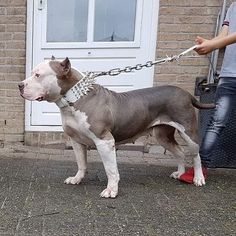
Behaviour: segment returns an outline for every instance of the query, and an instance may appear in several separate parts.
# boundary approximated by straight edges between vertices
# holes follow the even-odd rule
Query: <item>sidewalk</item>
[[[115,199],[101,199],[98,194],[106,187],[106,176],[101,162],[96,151],[89,151],[88,164],[88,173],[81,184],[75,186],[63,184],[64,179],[75,174],[77,169],[72,150],[64,150],[27,147],[17,145],[0,148],[0,236],[7,235],[35,236],[37,235],[54,236],[67,235],[65,236],[79,235],[83,236],[98,235],[105,236],[112,235],[169,236],[183,235],[190,236],[224,236],[236,234],[236,209],[235,200],[236,192],[235,183],[236,171],[224,169],[210,170],[206,187],[197,187],[185,184],[169,178],[170,174],[176,170],[175,162],[170,156],[161,154],[155,155],[132,151],[118,151],[118,163],[121,180],[119,186],[119,196]]]

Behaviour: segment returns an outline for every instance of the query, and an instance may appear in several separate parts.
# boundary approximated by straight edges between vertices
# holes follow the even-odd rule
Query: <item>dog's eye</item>
[[[35,77],[39,78],[40,76],[41,75],[37,73],[36,72]]]

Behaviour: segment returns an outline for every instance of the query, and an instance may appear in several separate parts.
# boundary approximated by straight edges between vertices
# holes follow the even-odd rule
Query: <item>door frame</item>
[[[27,14],[26,35],[26,72],[25,74],[26,78],[30,76],[33,64],[33,31],[34,21],[33,23],[34,15],[34,4],[38,4],[39,0],[27,0]],[[158,22],[159,10],[159,0],[154,0],[153,3],[152,19],[151,26],[152,29],[150,33],[150,41],[149,43],[150,47],[148,47],[150,58],[150,60],[154,60],[155,58],[157,35]],[[31,124],[31,120],[32,102],[26,100],[25,103],[25,131],[46,131],[59,132],[63,131],[62,127],[60,126],[32,126]]]

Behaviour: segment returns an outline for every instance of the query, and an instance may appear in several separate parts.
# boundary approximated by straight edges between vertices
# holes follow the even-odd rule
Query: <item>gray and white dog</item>
[[[82,75],[78,70],[71,68],[71,64],[68,58],[61,62],[53,59],[47,62],[43,62],[34,68],[31,76],[20,83],[19,87],[22,98],[32,101],[36,100],[41,101],[55,102],[59,106],[62,119],[62,125],[65,133],[71,137],[78,167],[78,171],[74,177],[68,177],[65,181],[66,184],[79,184],[86,174],[87,162],[86,151],[87,147],[96,147],[103,162],[108,180],[107,187],[101,192],[100,196],[107,198],[115,198],[118,193],[118,183],[120,178],[117,166],[115,145],[123,143],[132,142],[139,137],[145,134],[151,133],[155,135],[157,142],[179,159],[178,170],[170,175],[177,180],[185,171],[184,161],[185,157],[184,150],[177,142],[174,136],[176,130],[184,141],[189,152],[192,154],[194,162],[194,184],[197,186],[205,185],[205,180],[202,172],[199,154],[199,150],[197,130],[197,121],[194,107],[201,109],[205,109],[214,108],[215,104],[202,104],[195,99],[191,94],[175,86],[164,86],[147,88],[121,93],[116,93],[96,84],[79,83],[82,81]]]

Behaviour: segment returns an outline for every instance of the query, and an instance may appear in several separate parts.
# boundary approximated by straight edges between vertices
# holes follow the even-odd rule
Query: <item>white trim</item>
[[[155,11],[153,11],[152,18],[152,24],[151,28],[155,30],[153,30],[151,31],[150,44],[148,44],[153,46],[150,46],[150,51],[151,59],[154,60],[156,55],[157,39],[157,35],[159,22],[159,17],[158,19],[159,13],[159,0],[153,0],[153,4],[152,5],[154,9],[158,9]],[[154,37],[155,35],[156,37]]]
[[[149,38],[150,38],[150,41],[149,46],[150,44],[149,50],[150,60],[155,60],[156,55],[157,39],[157,35],[159,23],[159,2],[161,1],[157,0],[153,0],[153,4],[152,5],[155,10],[156,8],[156,11],[152,11],[152,21],[151,28],[155,30],[151,30],[151,34]],[[151,69],[152,77],[152,83],[154,83],[154,71],[155,71],[154,67],[153,67],[149,69]],[[153,87],[153,84],[152,85]]]
[[[27,130],[24,131],[31,131],[42,132],[40,131],[47,132],[63,132],[63,130],[62,126],[29,126]]]
[[[92,15],[92,17],[88,17],[87,29],[93,29],[94,27],[94,22],[95,10],[94,12],[95,6],[95,0],[89,0],[88,12],[90,13],[87,13]],[[93,40],[93,35],[95,33],[91,30],[87,30],[87,41],[90,45],[91,44]]]
[[[34,1],[30,0],[27,0],[27,18],[26,37],[26,78],[29,76],[32,69],[32,64],[33,56],[32,58],[33,46],[33,17]],[[25,131],[30,131],[31,127],[30,121],[31,115],[31,102],[29,101],[25,101]]]
[[[84,49],[91,48],[95,49],[102,48],[139,48],[140,44],[140,42],[130,41],[132,42],[89,42],[85,42],[77,43],[73,42],[67,43],[60,42],[50,43],[42,43],[42,49],[58,49],[62,48],[73,49],[83,48]]]

